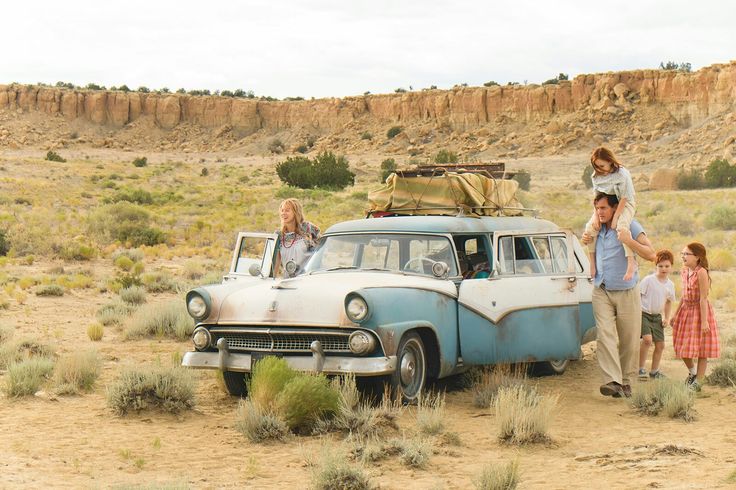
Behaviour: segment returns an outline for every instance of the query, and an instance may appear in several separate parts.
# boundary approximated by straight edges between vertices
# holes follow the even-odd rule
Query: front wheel
[[[539,376],[556,375],[560,375],[564,373],[570,362],[567,358],[562,360],[558,360],[538,362],[534,363],[531,368],[532,370],[532,374]]]
[[[400,342],[397,352],[397,364],[395,372],[391,375],[390,380],[392,391],[395,397],[405,403],[413,403],[417,401],[426,383],[427,375],[427,366],[426,351],[421,337],[416,332],[412,332],[405,335]]]
[[[222,375],[225,386],[229,394],[233,396],[237,396],[243,398],[247,395],[247,390],[246,379],[247,373],[231,371],[223,371]]]

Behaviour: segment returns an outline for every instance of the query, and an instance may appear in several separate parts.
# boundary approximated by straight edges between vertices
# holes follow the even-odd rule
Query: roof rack
[[[369,210],[366,215],[366,218],[376,217],[413,216],[428,216],[428,214],[422,211],[433,210],[440,211],[445,210],[449,212],[432,216],[471,217],[480,218],[484,216],[493,216],[495,215],[480,215],[470,212],[467,208],[460,206],[435,206],[431,207],[421,206],[417,207],[391,208],[389,211]],[[518,211],[522,213],[529,213],[534,218],[539,218],[539,210],[535,208],[515,207],[476,206],[472,209],[488,209],[494,211],[496,217],[505,216],[504,211]]]
[[[410,169],[398,169],[395,171],[400,177],[434,176],[441,175],[448,172],[463,173],[475,173],[482,174],[493,179],[512,179],[517,173],[505,170],[505,162],[491,162],[489,163],[460,163],[438,164],[422,164]]]

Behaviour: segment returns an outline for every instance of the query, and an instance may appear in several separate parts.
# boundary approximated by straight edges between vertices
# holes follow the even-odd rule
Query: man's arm
[[[639,234],[636,240],[633,239],[629,229],[618,230],[618,238],[621,243],[628,246],[630,248],[641,257],[646,260],[654,262],[656,258],[656,253],[647,236],[643,232]]]

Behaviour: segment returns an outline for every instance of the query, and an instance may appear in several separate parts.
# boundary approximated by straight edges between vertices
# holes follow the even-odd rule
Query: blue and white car
[[[246,378],[257,360],[269,354],[283,357],[294,369],[332,374],[354,374],[359,377],[382,377],[409,403],[419,396],[429,379],[449,377],[471,366],[525,362],[551,374],[562,374],[570,360],[579,358],[582,344],[595,339],[587,255],[575,236],[546,220],[528,217],[393,216],[341,222],[328,229],[300,275],[290,279],[274,278],[275,234],[240,233],[230,271],[222,284],[199,287],[187,292],[187,309],[196,322],[193,339],[195,350],[184,355],[183,366],[221,370],[229,393],[241,396],[246,395]]]

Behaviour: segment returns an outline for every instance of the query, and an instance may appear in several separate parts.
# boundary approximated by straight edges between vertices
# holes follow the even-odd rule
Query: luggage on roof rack
[[[368,197],[370,208],[367,216],[404,215],[421,215],[518,216],[526,212],[537,214],[535,210],[524,208],[516,196],[519,183],[513,180],[497,179],[486,169],[474,169],[477,171],[464,171],[463,165],[438,165],[407,170],[398,170],[387,178],[382,188],[369,192]],[[460,170],[450,172],[450,168]]]

